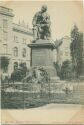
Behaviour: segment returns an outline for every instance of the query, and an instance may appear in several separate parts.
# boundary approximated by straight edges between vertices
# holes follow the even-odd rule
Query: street
[[[42,107],[36,108],[27,109],[23,110],[24,109],[18,110],[2,110],[2,123],[15,123],[19,124],[19,123],[23,124],[21,123],[30,124],[46,124],[51,123],[49,124],[63,123],[61,124],[66,123],[82,123],[80,124],[84,123],[84,117],[83,119],[84,113],[84,106],[80,105],[72,104],[48,104]]]

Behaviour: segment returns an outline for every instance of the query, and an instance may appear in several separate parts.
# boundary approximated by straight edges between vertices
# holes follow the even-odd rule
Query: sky
[[[83,7],[82,2],[76,1],[48,1],[44,2],[46,1],[11,1],[13,2],[9,1],[7,2],[3,2],[3,5],[6,7],[13,9],[13,14],[14,12],[15,16],[13,20],[13,22],[17,23],[20,21],[18,20],[23,21],[24,19],[24,22],[28,24],[31,29],[32,27],[32,19],[35,13],[39,11],[40,11],[41,6],[45,4],[47,5],[48,9],[48,14],[50,15],[51,23],[52,38],[53,40],[62,38],[63,37],[68,35],[69,37],[70,33],[70,32],[74,24],[76,24],[81,32],[82,30],[83,32]]]

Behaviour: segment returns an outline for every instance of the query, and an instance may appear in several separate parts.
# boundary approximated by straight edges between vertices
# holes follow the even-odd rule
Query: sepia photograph
[[[53,1],[39,1],[41,0],[33,1],[7,1],[3,0],[5,1],[0,1],[0,77],[1,85],[0,83],[1,93],[1,125],[13,125],[36,124],[67,125],[71,124],[74,125],[84,125],[84,40],[83,33],[84,29],[83,24],[83,1],[69,1],[71,0],[63,1],[64,0],[58,1],[59,0]]]

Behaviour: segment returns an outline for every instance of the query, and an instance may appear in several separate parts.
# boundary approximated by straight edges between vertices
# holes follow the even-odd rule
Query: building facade
[[[28,26],[23,23],[21,24],[22,23],[17,24],[13,23],[14,13],[13,15],[13,10],[5,7],[0,6],[0,57],[7,57],[9,60],[8,70],[6,72],[9,74],[14,71],[15,66],[17,66],[18,67],[20,63],[22,63],[26,64],[27,67],[30,67],[30,47],[29,49],[28,44],[32,41],[33,35],[32,30],[28,28]]]

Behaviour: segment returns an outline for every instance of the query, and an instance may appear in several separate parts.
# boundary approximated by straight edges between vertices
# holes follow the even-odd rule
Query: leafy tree
[[[5,73],[8,69],[9,61],[8,57],[2,56],[1,59],[1,68]]]
[[[13,71],[12,75],[11,73],[11,79],[14,81],[12,82],[16,81],[20,81],[19,82],[25,77],[27,72],[27,68],[25,64],[26,63],[22,63],[21,62],[20,67]]]
[[[14,81],[12,82],[17,81],[21,81],[22,77],[23,79],[22,71],[19,69],[17,69],[13,71],[11,75],[11,79]]]
[[[73,69],[76,77],[80,77],[79,76],[81,72],[81,67],[82,59],[82,55],[83,47],[82,49],[83,39],[83,33],[79,32],[79,31],[76,25],[75,24],[71,32],[71,42],[72,40],[70,47],[72,59]]]
[[[64,80],[65,79],[69,79],[67,80],[72,79],[73,75],[72,69],[72,65],[71,61],[67,60],[65,61],[64,61],[62,65],[60,74],[60,78]]]
[[[20,70],[21,70],[24,77],[26,76],[27,68],[26,64],[24,63],[20,63],[19,67],[20,65]]]

